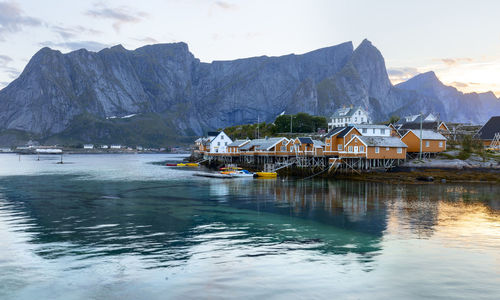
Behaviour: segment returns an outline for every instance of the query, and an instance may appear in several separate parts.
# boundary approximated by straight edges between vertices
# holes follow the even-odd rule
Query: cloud
[[[73,39],[77,37],[78,35],[83,34],[98,35],[102,34],[102,32],[98,30],[93,29],[84,27],[85,26],[65,27],[60,26],[56,25],[54,25],[50,27],[53,31],[57,33],[64,39]]]
[[[122,25],[128,23],[137,23],[143,20],[148,14],[144,12],[135,12],[124,6],[115,8],[110,8],[101,3],[96,5],[96,8],[87,11],[86,15],[96,18],[109,19],[114,21],[113,26],[116,32],[120,31]]]
[[[445,58],[437,59],[437,60],[442,62],[448,66],[452,66],[456,65],[460,63],[467,62],[471,62],[474,60],[471,58],[467,58],[468,57],[464,58]]]
[[[8,66],[6,65],[14,60],[10,57],[11,56],[4,55],[0,55],[0,67],[3,66]]]
[[[215,4],[217,7],[228,10],[233,10],[238,8],[239,7],[235,4],[230,3],[223,1],[216,1]]]
[[[402,82],[407,80],[411,78],[420,73],[417,68],[409,67],[397,67],[395,68],[391,68],[387,70],[387,72],[391,81],[391,82],[396,83]]]
[[[4,35],[7,33],[15,33],[20,31],[26,26],[38,26],[42,24],[42,23],[39,19],[27,16],[23,12],[16,3],[0,2],[0,40],[4,41]]]
[[[4,55],[0,55],[0,72],[6,74],[10,78],[16,78],[20,73],[18,69],[9,66],[9,63],[13,61],[13,60],[10,56]]]
[[[466,83],[460,82],[455,81],[450,84],[453,86],[459,88],[464,88],[470,86]]]
[[[159,43],[159,41],[151,37],[146,37],[142,38],[137,38],[134,40],[145,43],[154,44]]]
[[[71,51],[81,49],[86,49],[90,51],[98,51],[111,46],[109,44],[105,44],[93,41],[76,41],[54,42],[48,41],[38,44],[43,47],[61,48],[71,50]]]

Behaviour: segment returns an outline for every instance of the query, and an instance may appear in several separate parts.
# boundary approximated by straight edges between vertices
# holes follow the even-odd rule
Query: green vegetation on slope
[[[274,123],[267,123],[263,122],[258,124],[247,124],[228,127],[223,129],[228,135],[234,139],[243,139],[248,138],[252,139],[257,138],[257,136],[263,137],[268,136],[273,136],[284,133],[314,133],[321,129],[327,129],[327,121],[325,117],[314,116],[304,113],[299,113],[295,115],[282,115],[277,117]]]

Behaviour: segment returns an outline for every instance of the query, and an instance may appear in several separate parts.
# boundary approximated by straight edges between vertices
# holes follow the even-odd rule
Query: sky
[[[0,88],[4,87],[17,77],[34,54],[41,48],[47,46],[65,53],[82,48],[95,51],[118,44],[131,50],[147,44],[179,42],[186,42],[191,52],[202,61],[225,60],[263,55],[276,56],[293,53],[299,54],[352,40],[355,47],[366,37],[383,53],[391,81],[395,84],[423,72],[434,71],[443,83],[454,86],[464,92],[479,92],[492,91],[500,97],[500,1],[477,0],[473,1],[421,0],[417,1],[385,0],[374,1],[310,0],[305,1],[291,0],[243,0],[239,1],[221,0],[136,0],[106,1],[20,0],[16,1],[0,0]]]

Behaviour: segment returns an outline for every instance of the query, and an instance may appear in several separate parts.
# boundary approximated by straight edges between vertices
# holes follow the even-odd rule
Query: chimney
[[[351,110],[353,108],[353,104],[351,104],[350,106]]]

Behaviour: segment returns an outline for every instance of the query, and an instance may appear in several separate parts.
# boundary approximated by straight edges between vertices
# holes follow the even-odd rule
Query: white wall
[[[227,145],[231,144],[232,140],[223,132],[222,132],[212,140],[210,144],[210,153],[226,153],[228,152]]]
[[[368,128],[356,127],[360,133],[364,136],[377,136],[390,137],[391,135],[391,128],[387,126],[387,127],[382,130],[383,129],[377,128]]]

